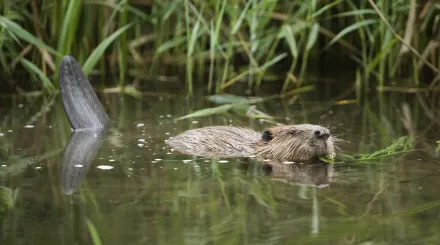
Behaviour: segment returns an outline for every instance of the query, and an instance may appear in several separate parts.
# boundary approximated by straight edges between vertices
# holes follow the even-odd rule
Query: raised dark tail
[[[74,130],[95,129],[106,128],[110,123],[110,121],[92,86],[87,78],[78,62],[72,56],[65,56],[60,65],[59,79],[60,93],[64,109],[71,126]]]

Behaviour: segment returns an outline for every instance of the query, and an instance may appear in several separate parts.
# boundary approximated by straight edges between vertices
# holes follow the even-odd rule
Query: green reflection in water
[[[77,146],[85,152],[96,150],[96,154],[88,166],[65,168],[63,156],[73,137],[58,98],[42,98],[3,100],[1,109],[2,115],[0,145],[1,165],[7,165],[0,168],[1,199],[0,204],[0,244],[140,244],[401,244],[434,244],[438,241],[440,224],[438,217],[440,199],[437,192],[438,181],[440,174],[437,147],[439,125],[428,116],[437,113],[434,105],[423,108],[421,101],[427,101],[417,96],[389,94],[379,103],[375,100],[354,104],[341,105],[314,103],[314,98],[305,97],[298,104],[290,105],[282,101],[269,101],[256,105],[260,111],[268,112],[279,121],[290,123],[311,122],[326,123],[334,126],[333,131],[349,142],[340,145],[343,154],[371,153],[391,145],[394,139],[408,135],[414,138],[413,144],[418,150],[375,160],[374,164],[354,164],[347,162],[335,165],[275,165],[269,169],[252,159],[209,159],[192,157],[173,152],[163,143],[166,138],[188,129],[210,125],[235,124],[260,130],[271,124],[232,113],[174,122],[173,119],[211,105],[204,99],[188,101],[184,98],[146,98],[138,100],[126,96],[102,95],[102,100],[113,121],[113,127],[96,147],[93,138],[83,138]],[[66,194],[63,185],[67,183],[74,183]]]

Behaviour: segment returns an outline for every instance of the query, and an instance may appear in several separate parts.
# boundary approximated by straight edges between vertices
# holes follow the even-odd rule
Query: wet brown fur
[[[171,138],[165,142],[173,148],[186,154],[201,156],[238,157],[245,157],[256,156],[259,158],[284,160],[311,160],[321,156],[334,157],[334,149],[332,135],[325,139],[320,139],[315,135],[315,131],[323,132],[330,135],[329,129],[317,125],[307,124],[300,124],[298,125],[283,125],[271,127],[262,133],[257,132],[253,130],[239,127],[225,126],[212,126],[190,130]]]

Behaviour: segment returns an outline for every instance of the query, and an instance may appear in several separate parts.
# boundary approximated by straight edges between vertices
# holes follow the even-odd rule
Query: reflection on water
[[[77,131],[73,132],[65,148],[61,165],[60,182],[64,193],[70,195],[78,188],[90,167],[103,141],[106,131],[107,130],[86,130],[84,131]]]
[[[332,177],[333,173],[333,169],[332,164],[324,162],[305,163],[277,162],[271,161],[267,161],[262,164],[267,173],[271,175],[275,179],[288,183],[303,185],[315,186],[319,188],[323,188],[328,186],[331,182]]]
[[[100,97],[112,120],[112,127],[109,132],[80,132],[72,133],[58,98],[1,99],[0,111],[2,116],[0,124],[0,244],[93,244],[92,234],[104,244],[368,244],[436,244],[440,239],[439,228],[440,195],[437,190],[440,183],[440,163],[435,141],[440,139],[437,107],[430,99],[414,95],[388,94],[359,104],[313,103],[317,98],[303,96],[294,106],[285,101],[270,101],[257,105],[258,109],[275,117],[277,121],[290,124],[310,122],[328,125],[347,142],[341,145],[342,153],[358,153],[373,152],[390,144],[393,139],[406,135],[413,136],[419,150],[361,164],[351,163],[333,164],[319,163],[313,164],[265,162],[244,158],[220,158],[214,159],[190,156],[173,151],[163,140],[186,130],[211,125],[236,125],[260,130],[272,124],[231,114],[175,122],[173,119],[198,109],[213,106],[198,96],[190,101],[182,97],[151,97],[140,100],[127,96],[105,95]]]

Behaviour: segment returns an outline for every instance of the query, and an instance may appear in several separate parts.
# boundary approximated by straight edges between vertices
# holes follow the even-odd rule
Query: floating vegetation
[[[344,154],[340,154],[337,156],[338,160],[351,162],[364,163],[371,163],[384,158],[413,151],[414,151],[413,146],[413,139],[408,136],[402,136],[397,139],[393,140],[391,144],[385,148],[376,151],[372,153],[357,154],[353,155]],[[327,159],[322,159],[325,160]]]
[[[257,110],[255,105],[249,105],[252,104],[259,103],[273,98],[274,97],[266,98],[247,98],[239,96],[231,95],[213,95],[208,97],[209,101],[222,105],[216,107],[201,109],[181,117],[174,119],[177,121],[185,119],[195,118],[200,117],[205,117],[218,114],[222,114],[232,110],[242,116],[245,116],[253,118],[257,118],[273,120],[273,117],[259,110]]]

